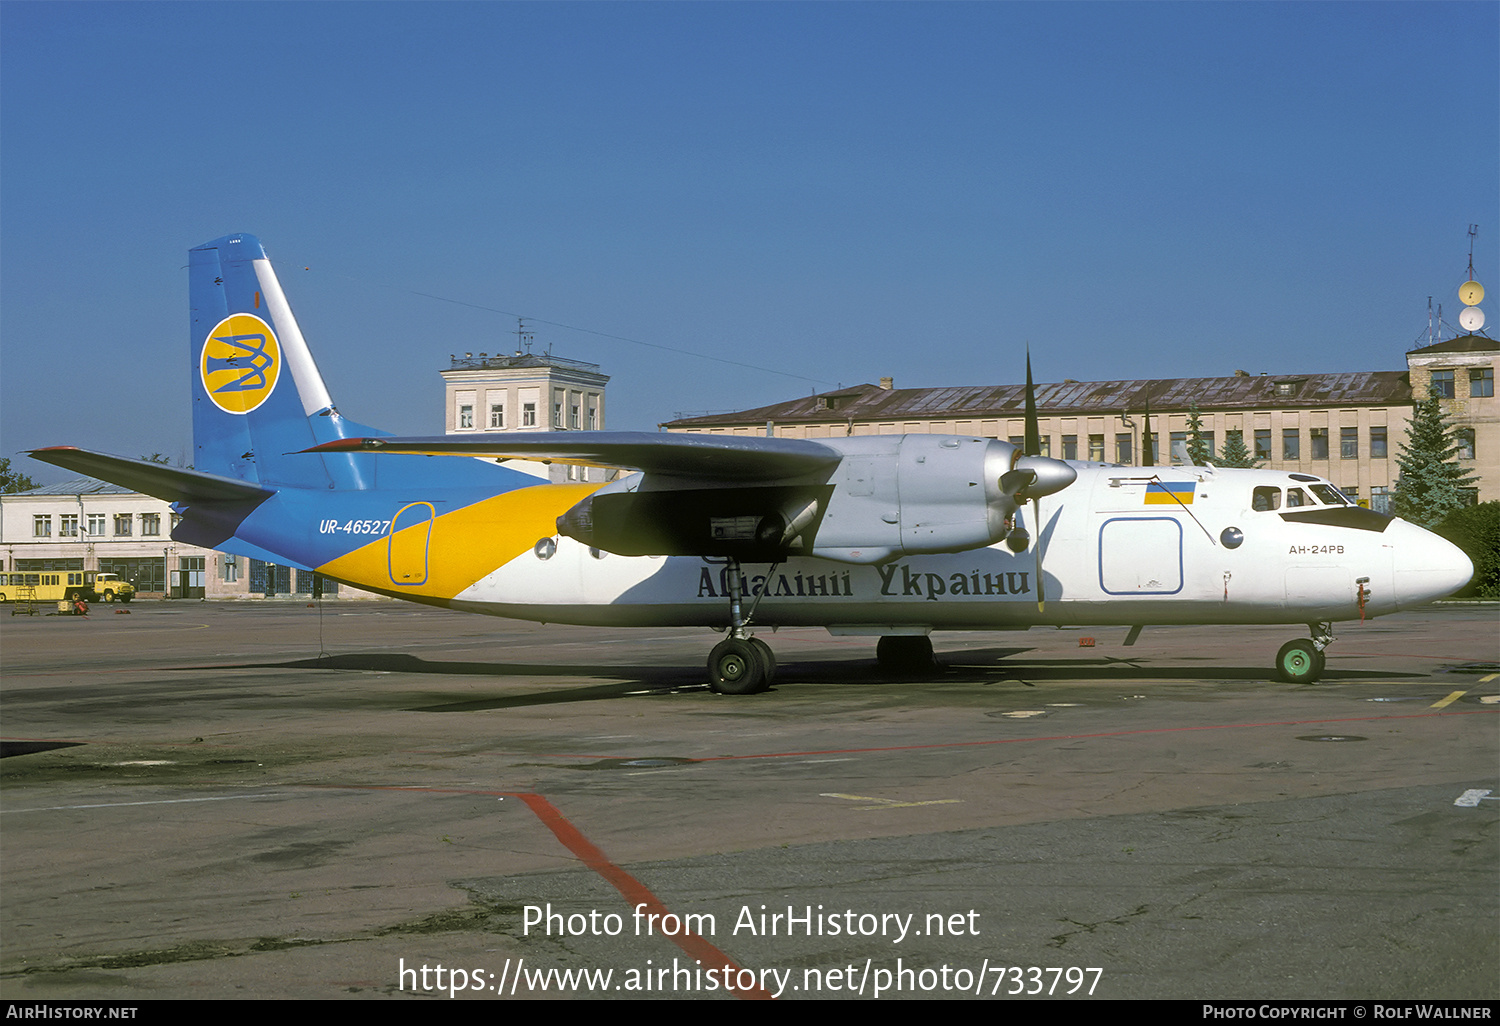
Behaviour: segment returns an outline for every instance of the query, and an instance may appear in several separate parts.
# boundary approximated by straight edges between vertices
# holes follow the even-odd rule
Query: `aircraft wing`
[[[438,436],[422,437],[376,437],[341,439],[303,450],[310,453],[355,452],[518,459],[619,468],[666,476],[754,482],[789,479],[833,468],[843,459],[839,451],[814,441],[778,438],[639,432],[570,432],[558,431],[478,435],[471,437]]]
[[[275,492],[241,480],[174,467],[149,461],[104,454],[69,446],[58,446],[29,451],[28,455],[37,460],[82,473],[172,502],[199,503],[258,501],[268,497]]]

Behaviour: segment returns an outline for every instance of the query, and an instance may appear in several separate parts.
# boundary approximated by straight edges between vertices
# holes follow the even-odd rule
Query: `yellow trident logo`
[[[205,341],[200,358],[200,375],[209,398],[220,409],[233,414],[247,414],[262,405],[270,396],[278,380],[281,365],[279,344],[270,326],[254,314],[233,314],[215,326]]]

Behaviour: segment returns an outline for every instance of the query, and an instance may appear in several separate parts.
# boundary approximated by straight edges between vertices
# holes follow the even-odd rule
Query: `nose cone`
[[[1394,572],[1397,609],[1406,609],[1447,596],[1467,584],[1474,573],[1473,564],[1462,550],[1445,539],[1402,520],[1392,521],[1387,533],[1394,551]]]

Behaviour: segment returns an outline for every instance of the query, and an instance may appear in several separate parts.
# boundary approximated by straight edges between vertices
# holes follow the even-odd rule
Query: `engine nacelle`
[[[907,435],[833,439],[825,443],[846,452],[833,480],[838,484],[818,531],[813,555],[854,563],[878,563],[904,555],[958,552],[995,544],[1006,536],[1019,503],[1013,491],[1035,480],[1027,473],[1000,482],[1016,468],[1019,450],[1008,442],[963,436]]]
[[[653,475],[636,476],[607,485],[558,519],[559,533],[622,555],[734,556],[747,561],[775,561],[795,554],[863,564],[880,563],[900,556],[959,552],[996,544],[1011,534],[1014,514],[1025,500],[1062,489],[1077,476],[1065,462],[1042,457],[1021,457],[1016,446],[997,440],[962,436],[906,435],[849,437],[817,440],[843,454],[837,467],[813,480],[803,479],[761,484],[669,480]]]

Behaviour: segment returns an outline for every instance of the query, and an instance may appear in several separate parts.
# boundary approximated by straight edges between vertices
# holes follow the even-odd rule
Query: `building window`
[[[1298,429],[1291,428],[1283,430],[1283,454],[1282,459],[1288,461],[1300,461],[1300,433]]]
[[[461,429],[472,429],[474,426],[473,405],[464,404],[459,406],[458,415],[458,427]]]
[[[598,411],[597,399],[591,398],[588,404],[588,430],[599,430]]]
[[[563,418],[563,404],[560,400],[553,403],[552,422],[552,426],[557,429],[561,429],[564,427]]]
[[[1458,428],[1454,433],[1457,444],[1457,458],[1471,460],[1475,459],[1475,443],[1476,439],[1475,430],[1471,428]]]
[[[1388,454],[1387,441],[1387,426],[1372,426],[1370,430],[1370,454],[1372,459],[1386,459]]]
[[[1342,427],[1340,438],[1341,459],[1358,459],[1358,427]]]
[[[144,513],[141,515],[142,521],[142,535],[152,537],[160,535],[160,513]]]
[[[1158,432],[1151,432],[1147,437],[1143,432],[1143,459],[1149,458],[1153,464],[1159,463],[1162,457]]]
[[[1340,493],[1347,499],[1351,505],[1360,505],[1359,498],[1359,491],[1358,486],[1349,486],[1339,488]]]
[[[1451,399],[1455,397],[1454,370],[1438,370],[1431,373],[1430,389],[1432,394],[1440,398]]]
[[[1088,445],[1088,460],[1095,462],[1103,462],[1105,458],[1104,434],[1090,434]]]
[[[75,514],[64,514],[60,516],[59,533],[59,537],[69,537],[76,538],[79,534],[79,517]]]
[[[132,514],[116,514],[114,517],[114,535],[117,537],[127,537],[132,535]]]
[[[105,534],[105,525],[106,519],[104,514],[87,514],[87,535],[91,537],[103,537]]]
[[[1254,433],[1254,457],[1258,460],[1270,460],[1272,456],[1272,433],[1270,429],[1256,429]]]
[[[1375,486],[1371,488],[1370,508],[1380,513],[1391,514],[1392,497],[1389,487],[1383,486]]]
[[[569,424],[570,428],[576,430],[580,428],[580,405],[575,402],[570,405],[570,415]]]
[[[489,419],[489,427],[493,429],[496,428],[504,428],[504,408],[503,404],[492,403],[490,406]]]
[[[175,531],[176,527],[179,526],[182,520],[182,515],[177,513],[170,513],[170,529]]]
[[[1062,438],[1062,458],[1065,460],[1077,460],[1078,439],[1076,435],[1064,435]]]
[[[33,532],[33,536],[39,538],[50,538],[52,535],[52,519],[50,515],[35,515],[33,518],[34,523]]]
[[[1324,428],[1311,428],[1310,433],[1310,458],[1314,460],[1327,460],[1329,456],[1329,445],[1328,430]]]
[[[537,419],[536,402],[523,402],[522,419],[522,427],[532,427],[536,426]]]
[[[1469,397],[1494,397],[1494,373],[1493,368],[1470,368],[1469,373]]]
[[[1130,433],[1117,433],[1115,441],[1116,449],[1116,462],[1122,465],[1130,465],[1133,461],[1133,439]]]

